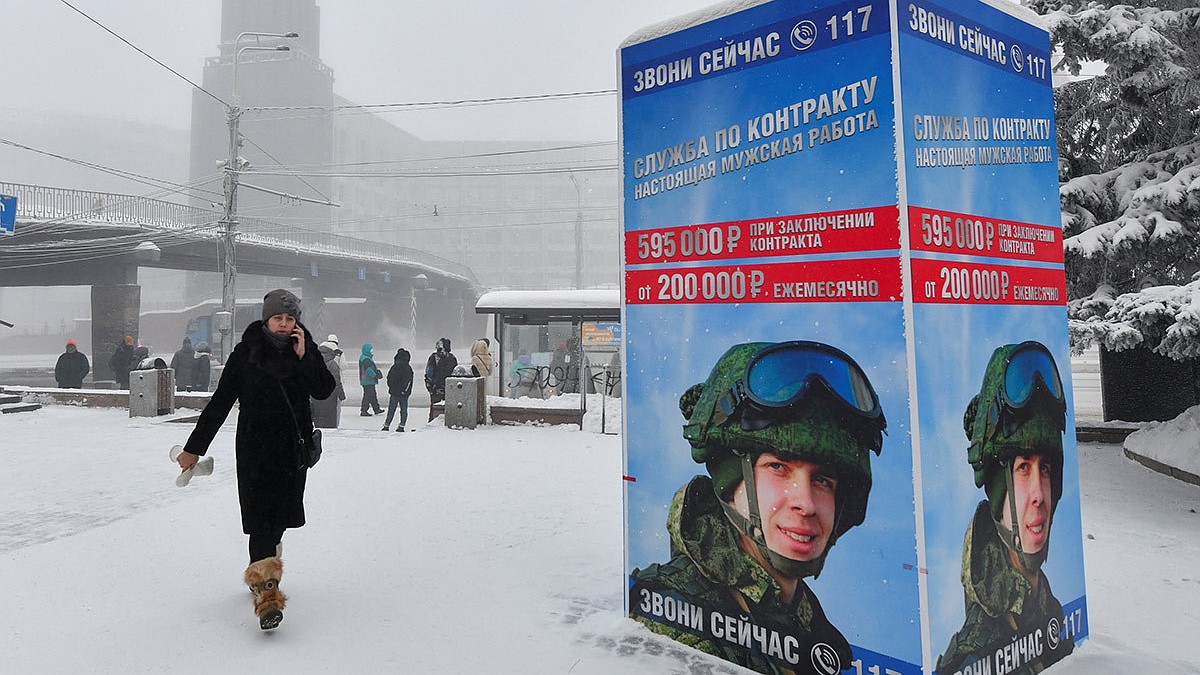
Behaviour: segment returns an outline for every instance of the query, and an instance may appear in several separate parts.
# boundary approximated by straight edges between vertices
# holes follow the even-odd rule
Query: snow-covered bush
[[[1200,269],[1200,9],[1193,0],[1154,0],[1134,6],[1115,0],[1026,0],[1026,5],[1044,15],[1061,58],[1057,69],[1078,74],[1083,63],[1102,62],[1106,67],[1104,75],[1063,85],[1055,92],[1064,234],[1072,335],[1078,348],[1097,340],[1113,350],[1144,346],[1176,359],[1200,354],[1197,317],[1191,301],[1200,291],[1193,277]]]

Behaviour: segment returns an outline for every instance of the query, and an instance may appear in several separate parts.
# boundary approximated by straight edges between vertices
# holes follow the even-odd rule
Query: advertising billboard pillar
[[[759,673],[1034,673],[1063,659],[1088,633],[1069,355],[1048,34],[1029,11],[1003,0],[947,2],[738,0],[651,27],[629,38],[620,48],[622,217],[624,229],[625,505],[627,612],[648,628]]]

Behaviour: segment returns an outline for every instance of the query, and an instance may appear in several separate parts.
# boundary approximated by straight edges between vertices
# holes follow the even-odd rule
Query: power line
[[[265,149],[244,134],[240,134],[241,138],[248,142],[287,172],[287,174],[296,178],[306,186],[311,189],[323,199],[327,202],[333,201],[326,195],[306,180],[299,174],[281,162]]]
[[[262,111],[308,110],[328,112],[359,111],[373,113],[381,109],[415,109],[419,110],[455,107],[462,107],[559,100],[615,95],[617,91],[610,89],[533,95],[470,99],[457,99],[440,101],[372,104],[353,104],[333,106],[272,106],[250,107],[245,110]]]
[[[335,168],[382,165],[412,163],[411,164],[445,161],[539,154],[549,152],[595,148],[617,145],[615,141],[601,141],[594,142],[526,149],[475,153],[462,155],[451,155],[432,157],[419,157],[403,159],[393,159],[325,164],[300,164],[295,167],[312,169],[321,168]]]
[[[532,167],[490,170],[475,168],[459,170],[395,171],[383,172],[349,172],[327,171],[297,172],[293,175],[301,175],[313,177],[356,178],[443,178],[466,177],[503,177],[527,175],[546,175],[616,171],[618,167],[615,163],[610,165],[556,168],[552,167]],[[244,175],[254,175],[277,176],[294,174],[267,170],[252,170],[240,172]]]
[[[150,186],[162,190],[168,187],[176,188],[181,191],[187,191],[195,189],[192,185],[186,185],[114,168],[84,160],[74,158],[35,148],[4,138],[0,138],[0,143],[19,149],[43,155],[106,173],[128,180]],[[216,192],[204,190],[199,192],[220,196]]]
[[[195,89],[202,92],[226,108],[231,107],[225,101],[153,56],[70,3],[66,0],[59,0],[64,4],[108,33],[186,82]],[[268,152],[243,133],[242,138],[249,142],[282,167],[286,169],[287,167],[281,163]],[[303,183],[327,201],[331,200],[319,190],[303,179],[298,177]]]
[[[66,0],[59,0],[65,5],[113,36],[186,82],[193,87],[204,93],[226,107],[229,105],[224,101],[177,71],[132,43],[103,24],[76,7]]]

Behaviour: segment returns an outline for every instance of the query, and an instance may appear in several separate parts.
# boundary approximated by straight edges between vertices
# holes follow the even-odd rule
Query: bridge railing
[[[17,217],[71,223],[101,223],[189,230],[194,237],[220,237],[219,221],[223,214],[217,211],[144,197],[73,189],[0,182],[0,193],[17,197]],[[325,232],[314,231],[257,218],[239,217],[238,222],[238,239],[267,246],[283,247],[315,253],[388,263],[410,264],[464,279],[477,286],[478,282],[469,266],[416,249]]]
[[[26,218],[74,222],[80,221],[146,225],[174,228],[186,227],[190,228],[209,222],[216,223],[221,214],[201,208],[143,197],[82,190],[0,182],[0,192],[17,197],[17,216]]]

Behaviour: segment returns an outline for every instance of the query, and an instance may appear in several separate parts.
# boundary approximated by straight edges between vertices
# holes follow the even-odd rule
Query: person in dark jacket
[[[254,608],[263,631],[277,627],[287,598],[277,587],[282,573],[281,540],[285,530],[305,525],[304,498],[307,469],[299,444],[300,437],[310,444],[313,430],[309,400],[329,398],[336,385],[306,328],[299,321],[301,311],[299,298],[286,289],[276,289],[264,296],[262,320],[251,323],[229,357],[215,391],[177,459],[182,471],[190,470],[206,452],[235,402],[239,403],[235,448],[238,489],[243,532],[248,535],[250,564],[242,577],[254,594]]]
[[[583,375],[587,380],[585,384],[587,394],[596,393],[593,384],[588,376],[589,375],[587,359],[580,346],[580,339],[576,336],[572,336],[554,351],[550,364],[550,378],[554,385],[556,394],[576,393],[580,391],[580,367],[584,368]]]
[[[435,352],[428,358],[424,374],[425,385],[430,394],[430,401],[429,422],[435,418],[433,405],[445,399],[445,381],[453,372],[457,364],[457,359],[451,350],[451,341],[444,336],[435,343]]]
[[[410,363],[411,355],[407,350],[400,348],[395,355],[393,364],[387,374],[387,382],[390,399],[386,419],[382,429],[387,432],[398,406],[400,411],[400,419],[396,431],[404,433],[408,414],[408,402],[411,394],[414,376]]]
[[[194,357],[194,350],[190,337],[184,337],[181,348],[175,352],[169,366],[174,372],[176,391],[190,391],[193,383]]]
[[[346,397],[342,381],[340,359],[341,351],[334,342],[327,340],[319,345],[318,349],[327,368],[333,376],[336,384],[334,394],[323,400],[312,399],[311,403],[314,426],[321,428],[338,428],[340,420],[341,401],[345,401]]]
[[[86,356],[77,350],[77,343],[72,338],[66,342],[65,352],[59,356],[55,368],[55,377],[59,388],[82,388],[83,380],[90,370],[90,365]]]
[[[359,363],[359,370],[360,384],[363,389],[363,396],[360,408],[360,415],[364,417],[371,416],[370,408],[377,415],[383,412],[378,400],[376,386],[380,381],[382,373],[374,361],[372,352],[373,346],[369,343],[363,343]]]
[[[211,380],[211,349],[209,343],[205,341],[200,341],[195,346],[192,375],[192,391],[208,392]]]
[[[130,365],[130,371],[136,370],[153,368],[157,365],[151,361],[148,347],[144,346],[137,346],[133,352],[133,358]],[[153,359],[163,364],[162,367],[166,367],[165,363],[160,359]]]
[[[130,371],[134,365],[134,337],[126,335],[122,343],[116,349],[110,359],[109,365],[113,371],[115,380],[119,389],[129,389]]]

